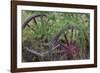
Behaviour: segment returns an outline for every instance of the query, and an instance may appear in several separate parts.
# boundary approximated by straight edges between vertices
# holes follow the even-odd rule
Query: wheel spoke
[[[37,23],[37,22],[35,18],[33,20],[36,25]]]
[[[66,42],[68,46],[69,44],[69,42],[67,37],[65,33],[64,36],[65,40],[65,44]]]

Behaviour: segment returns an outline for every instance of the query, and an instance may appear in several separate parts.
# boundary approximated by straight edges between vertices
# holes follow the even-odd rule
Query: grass
[[[38,11],[34,11],[22,10],[22,22],[23,22],[29,17],[33,14],[35,15],[38,14],[44,14],[48,17],[40,17],[36,18],[37,24],[33,21],[30,21],[29,24],[31,28],[30,29],[27,25],[22,31],[22,42],[23,46],[22,51],[23,49],[22,54],[22,61],[25,62],[45,61],[66,60],[74,60],[79,59],[77,60],[85,59],[89,59],[90,48],[89,47],[89,40],[90,24],[89,26],[90,22],[90,15],[87,13],[79,13],[63,12],[54,12]],[[73,56],[68,55],[68,54],[71,50],[71,54],[73,53],[73,49],[66,50],[69,52],[63,53],[55,53],[58,51],[64,51],[60,49],[64,49],[60,47],[59,47],[56,49],[52,51],[51,52],[48,48],[48,46],[44,46],[44,44],[46,44],[50,43],[50,42],[60,31],[61,30],[65,27],[71,26],[71,25],[76,27],[74,28],[78,28],[74,30],[76,31],[74,31],[72,32],[69,28],[65,28],[67,29],[63,32],[65,32],[69,43],[70,42],[71,42],[75,41],[74,47],[75,47],[79,49],[78,55],[76,57],[72,55]],[[25,45],[26,46],[31,49],[37,51],[35,52],[43,53],[47,51],[50,51],[50,53],[46,54],[47,55],[40,57],[41,56],[37,56],[29,52],[24,49]],[[64,34],[61,34],[60,38],[59,39],[64,45],[66,44]],[[34,29],[34,31],[30,30],[33,29]],[[73,36],[72,38],[70,37]]]

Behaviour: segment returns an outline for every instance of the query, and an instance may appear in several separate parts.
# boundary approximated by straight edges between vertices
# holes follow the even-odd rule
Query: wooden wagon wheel
[[[79,47],[78,43],[80,42],[77,42],[77,39],[79,35],[79,30],[78,26],[72,25],[67,25],[67,27],[62,28],[62,31],[61,29],[59,33],[58,31],[58,33],[51,41],[49,45],[49,49],[51,49],[51,53],[50,51],[51,55],[51,59],[52,58],[55,60],[61,60],[62,57],[65,57],[65,59],[76,59],[77,56],[78,58],[79,52]],[[54,49],[53,50],[50,48],[54,48]],[[59,39],[62,38],[64,39]],[[57,47],[55,48],[53,47]],[[55,54],[55,58],[54,56]]]
[[[34,29],[37,25],[39,26],[39,25],[42,24],[43,22],[42,22],[44,18],[46,18],[45,22],[46,22],[46,20],[48,20],[47,16],[45,14],[37,14],[37,15],[34,15],[34,14],[27,18],[22,24],[22,29],[25,30],[25,28],[27,28],[27,27],[34,33],[37,31],[37,29]],[[25,51],[26,52],[26,57],[27,55],[30,55],[30,56],[34,55],[38,57],[43,57],[44,54],[42,54],[38,52],[36,50],[33,50],[33,48],[31,47],[32,46],[32,43],[31,42],[26,42],[27,44],[26,46],[25,45],[23,45],[23,51]],[[31,23],[30,22],[32,22],[33,25],[34,25],[34,28],[33,27],[31,27]],[[39,20],[41,21],[39,22]],[[25,41],[23,43],[24,44]],[[27,50],[27,52],[25,50]],[[29,54],[27,54],[28,52]],[[28,60],[29,62],[30,60]],[[38,20],[38,19],[40,19]],[[41,23],[39,24],[39,23]],[[31,57],[31,58],[33,58]],[[33,21],[33,22],[32,21]],[[35,43],[34,44],[35,44]],[[28,57],[27,57],[28,58]]]
[[[41,18],[41,21],[43,17],[48,17],[44,14],[40,14],[34,15],[35,14],[32,15],[28,18],[25,20],[26,21],[22,23],[22,27],[24,30],[26,26],[27,26],[33,30],[34,32],[35,30],[30,27],[29,22],[33,20],[35,24],[38,24],[36,20],[37,18]]]

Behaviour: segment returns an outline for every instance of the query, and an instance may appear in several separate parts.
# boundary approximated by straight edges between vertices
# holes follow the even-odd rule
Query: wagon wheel
[[[44,23],[44,20],[43,20],[46,17],[45,21],[47,19],[47,16],[45,14],[37,14],[37,15],[34,15],[34,14],[29,17],[29,18],[26,19],[24,23],[22,23],[22,27],[24,30],[26,27],[29,27],[33,32],[36,32],[37,29],[34,29],[36,26],[39,26],[41,24],[42,25],[42,23]],[[32,22],[32,24],[34,26],[34,28],[31,27],[31,23],[30,22]],[[33,22],[32,21],[33,21]],[[39,23],[38,23],[39,22]]]
[[[46,24],[48,21],[47,15],[44,14],[37,14],[37,15],[35,15],[34,14],[29,17],[25,20],[25,22],[22,23],[22,28],[24,30],[27,28],[30,30],[30,33],[32,31],[33,34],[38,32],[38,31],[37,29],[40,29],[39,27],[42,26],[45,23]],[[33,40],[33,41],[23,41],[23,48],[25,49],[23,51],[27,50],[27,52],[26,53],[31,53],[31,55],[37,56],[37,57],[43,57],[44,54],[43,53],[41,53],[41,49],[40,50],[38,46],[40,46],[43,45],[43,47],[47,47],[47,45],[45,46],[45,45],[43,45],[44,44],[44,40],[42,41],[40,40],[35,41]],[[40,39],[43,39],[44,38],[44,35],[41,36]],[[34,45],[35,48],[33,48],[33,46],[32,45]],[[31,59],[32,57],[30,58]],[[34,49],[36,49],[34,50]],[[29,55],[30,56],[30,54]],[[28,56],[26,55],[26,56]],[[38,44],[39,43],[39,44]],[[46,53],[47,53],[47,52]],[[32,61],[32,60],[31,60]]]
[[[50,46],[49,44],[50,48],[52,48],[57,47],[55,49],[51,51],[51,57],[55,60],[70,59],[75,59],[79,57],[79,44],[78,46],[79,42],[77,42],[78,37],[79,33],[79,29],[78,26],[72,25],[66,25],[68,26],[64,28],[63,27],[61,31],[60,29],[60,31],[52,40]]]
[[[44,14],[33,15],[35,14],[32,15],[28,18],[26,20],[22,25],[23,30],[26,26],[30,27],[29,24],[29,23],[32,19],[36,25],[37,23],[36,19],[39,18],[43,19],[41,18],[46,17],[48,17]]]

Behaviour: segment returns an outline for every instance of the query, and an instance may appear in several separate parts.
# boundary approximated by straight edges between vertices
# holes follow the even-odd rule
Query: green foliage
[[[87,53],[86,53],[89,48],[89,39],[90,35],[89,37],[90,27],[89,29],[90,25],[89,26],[90,22],[90,15],[87,13],[79,13],[63,12],[54,12],[38,11],[32,11],[22,10],[22,22],[23,22],[29,17],[33,14],[35,15],[36,14],[44,14],[48,17],[38,18],[36,19],[37,23],[37,24],[33,22],[35,21],[32,21],[28,24],[32,27],[31,28],[35,30],[36,31],[32,31],[29,27],[27,27],[23,30],[22,31],[22,39],[23,43],[25,41],[31,41],[35,40],[35,42],[38,41],[43,40],[41,41],[47,40],[48,42],[64,27],[70,25],[75,25],[78,29],[78,34],[74,34],[73,40],[76,40],[77,44],[78,46],[79,44],[80,54],[80,59],[82,59],[87,58],[84,56],[87,56]],[[71,33],[68,33],[67,35],[69,40],[70,39]],[[63,36],[62,39],[64,39]],[[34,46],[34,41],[33,44]],[[88,57],[89,59],[89,54]]]

